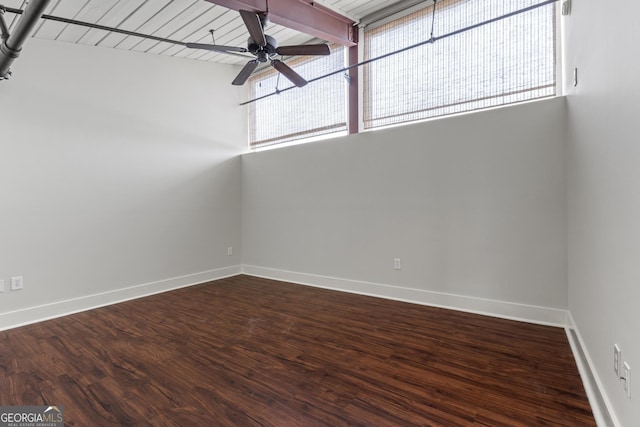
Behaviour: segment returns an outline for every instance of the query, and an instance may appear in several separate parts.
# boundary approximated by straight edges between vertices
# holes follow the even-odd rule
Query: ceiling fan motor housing
[[[270,58],[276,55],[276,51],[278,47],[277,41],[272,37],[268,35],[265,35],[266,44],[265,46],[261,46],[254,42],[254,40],[249,36],[248,43],[248,51],[257,57],[258,62],[266,62]]]
[[[277,55],[284,56],[307,55],[330,55],[330,49],[326,43],[315,44],[293,45],[279,47],[276,39],[264,33],[264,28],[268,21],[266,13],[256,12],[240,9],[240,14],[250,35],[248,39],[246,49],[233,46],[216,45],[214,40],[214,45],[199,43],[186,43],[186,47],[202,49],[218,52],[229,53],[242,53],[249,52],[255,57],[247,62],[233,81],[233,85],[240,86],[244,84],[260,64],[271,61],[271,66],[288,79],[297,87],[304,87],[308,82],[295,71],[281,60],[272,58]]]

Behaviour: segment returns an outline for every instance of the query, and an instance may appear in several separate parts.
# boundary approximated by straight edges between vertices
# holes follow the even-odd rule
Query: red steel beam
[[[310,0],[268,0],[268,17],[271,22],[344,46],[350,47],[357,45],[357,28],[354,21],[328,8]],[[212,3],[234,10],[246,10],[254,12],[263,12],[267,10],[267,0],[206,0]]]
[[[355,67],[349,68],[348,74],[349,78],[348,97],[348,134],[354,134],[359,133],[359,87],[358,76],[359,70],[354,65],[358,63],[358,49],[357,45],[352,47],[348,48],[348,65]]]

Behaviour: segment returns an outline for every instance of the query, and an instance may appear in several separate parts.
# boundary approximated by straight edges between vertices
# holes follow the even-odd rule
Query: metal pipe
[[[18,22],[14,30],[7,39],[0,44],[0,80],[7,79],[10,75],[10,67],[14,60],[19,56],[22,46],[45,10],[51,0],[33,0],[28,3],[22,16]]]

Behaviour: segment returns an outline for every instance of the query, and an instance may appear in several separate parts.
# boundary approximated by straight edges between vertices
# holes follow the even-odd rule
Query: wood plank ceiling
[[[213,28],[216,44],[245,47],[248,34],[242,20],[237,12],[202,0],[52,0],[45,14],[83,21],[178,41],[208,43],[212,42],[209,30]],[[243,65],[249,57],[188,49],[178,45],[161,42],[63,23],[41,20],[31,35],[37,38],[171,56],[197,60]],[[401,1],[397,0],[326,0],[318,2],[355,21]],[[277,39],[280,45],[302,44],[311,40],[312,36],[272,23],[266,29],[267,33]],[[7,7],[24,9],[26,0],[0,0],[0,4]],[[6,18],[11,30],[17,21],[17,16],[7,12]]]

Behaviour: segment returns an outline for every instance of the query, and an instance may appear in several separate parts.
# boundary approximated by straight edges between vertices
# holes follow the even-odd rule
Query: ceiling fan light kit
[[[330,55],[330,50],[327,44],[292,45],[279,47],[275,38],[265,34],[264,29],[268,21],[267,13],[257,13],[245,10],[239,10],[241,16],[250,36],[247,42],[247,48],[212,44],[192,43],[186,43],[186,47],[225,53],[251,53],[255,58],[247,63],[233,81],[233,85],[243,85],[255,70],[259,64],[268,62],[297,87],[302,87],[309,83],[305,79],[281,60],[273,57],[280,56],[287,56],[308,55],[312,56],[323,55]]]

